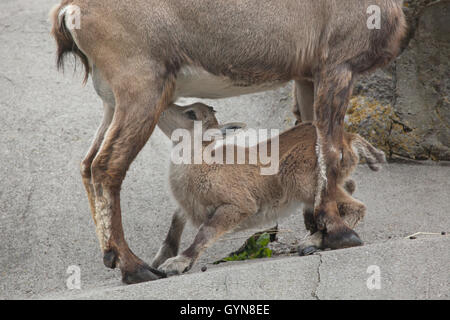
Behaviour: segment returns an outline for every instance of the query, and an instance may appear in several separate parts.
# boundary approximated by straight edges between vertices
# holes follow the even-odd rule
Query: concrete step
[[[450,249],[450,236],[441,236],[426,239],[389,241],[350,249],[323,252],[307,257],[293,257],[227,264],[210,269],[203,273],[199,272],[132,286],[115,286],[78,292],[74,291],[48,295],[39,298],[44,299],[191,299],[199,300],[218,299],[232,300],[237,299],[450,299]]]

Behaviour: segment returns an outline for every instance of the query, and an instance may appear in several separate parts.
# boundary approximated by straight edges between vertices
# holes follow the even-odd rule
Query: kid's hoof
[[[166,277],[166,274],[158,270],[154,269],[147,265],[144,265],[139,267],[136,271],[132,272],[128,272],[126,271],[122,273],[122,281],[126,284],[135,284],[140,283],[157,280]]]
[[[104,254],[103,260],[104,264],[107,268],[114,269],[116,268],[117,257],[114,251],[113,252],[112,250],[105,253]]]
[[[355,231],[349,229],[349,230],[327,234],[325,234],[324,239],[324,246],[327,248],[336,249],[340,249],[353,247],[358,246],[362,246],[363,242]]]
[[[180,255],[169,259],[160,266],[159,269],[161,271],[169,276],[172,276],[179,275],[186,272],[190,270],[193,262],[190,258]]]
[[[303,248],[299,247],[299,255],[302,256],[308,256],[313,254],[318,251],[318,248],[314,246],[308,246],[310,247]]]

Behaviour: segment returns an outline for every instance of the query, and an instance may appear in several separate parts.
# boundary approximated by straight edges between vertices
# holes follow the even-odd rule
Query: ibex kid
[[[261,175],[261,164],[248,164],[250,149],[259,147],[233,147],[233,157],[243,150],[247,160],[246,164],[201,163],[171,164],[169,178],[171,190],[179,208],[174,214],[168,235],[151,266],[169,275],[179,274],[190,269],[201,253],[221,236],[228,232],[257,227],[274,222],[304,206],[313,209],[318,170],[316,150],[318,141],[315,126],[310,123],[304,123],[283,133],[279,137],[280,160],[278,173],[270,176]],[[359,135],[346,133],[344,141],[351,151],[341,161],[340,169],[337,175],[338,186],[337,193],[337,202],[340,214],[349,228],[354,228],[365,212],[365,206],[353,198],[344,188],[347,179],[359,162],[360,157],[364,158],[373,170],[379,170],[378,164],[385,162],[384,153],[376,149]],[[172,105],[161,116],[158,126],[170,139],[175,130],[182,128],[190,131],[189,139],[194,139],[194,122],[201,121],[204,132],[210,129],[219,129],[223,132],[229,128],[236,128],[236,124],[220,126],[211,107],[198,103],[187,107]],[[299,249],[302,254],[308,254],[319,248],[343,248],[355,245],[355,241],[336,243],[336,239],[329,240],[332,235],[319,230],[310,216],[305,216],[307,227],[313,234],[308,240],[303,242]],[[190,247],[178,256],[180,238],[187,219],[199,228],[196,238]],[[221,146],[221,153],[225,160],[230,149]],[[216,142],[204,142],[201,151],[203,155],[205,149]],[[348,189],[352,189],[352,183],[348,182]],[[194,145],[194,141],[188,141],[190,146]],[[214,154],[218,149],[210,148]],[[190,152],[192,159],[196,156]]]

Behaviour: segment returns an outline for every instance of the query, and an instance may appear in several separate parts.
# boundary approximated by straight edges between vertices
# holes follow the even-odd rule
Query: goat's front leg
[[[250,215],[241,211],[239,207],[232,205],[223,205],[217,209],[212,217],[205,223],[201,226],[191,246],[181,254],[173,258],[169,259],[158,268],[169,276],[181,274],[190,270],[195,262],[204,250],[210,246],[219,238],[226,233],[231,231],[237,227],[241,222]]]
[[[178,208],[173,215],[171,225],[168,233],[166,238],[153,261],[151,265],[153,268],[157,268],[166,261],[166,260],[175,256],[178,254],[180,242],[183,231],[186,224],[186,217],[182,209]]]
[[[107,78],[115,97],[116,104],[114,117],[98,153],[91,166],[92,177],[95,193],[95,218],[97,226],[96,231],[106,261],[113,267],[117,266],[121,269],[123,282],[129,284],[153,280],[161,278],[163,274],[147,265],[131,251],[125,239],[122,223],[120,201],[120,189],[129,166],[146,143],[152,133],[162,111],[169,103],[168,98],[174,85],[166,79],[160,79],[154,74],[165,74],[157,71],[145,64],[141,63],[137,65],[127,65],[116,70],[104,69],[110,71]]]
[[[352,180],[347,180],[344,186],[344,189],[338,186],[337,195],[337,202],[339,213],[345,223],[349,228],[353,229],[365,215],[366,208],[364,204],[351,196],[355,190],[355,182]],[[320,249],[330,248],[331,247],[327,240],[326,234],[323,232],[318,230],[314,222],[314,209],[305,209],[305,224],[307,228],[311,233],[306,239],[302,240],[298,248],[300,256],[309,255]]]
[[[333,249],[343,248],[362,245],[362,241],[357,234],[344,223],[340,217],[336,201],[338,187],[337,182],[338,174],[342,159],[346,159],[351,150],[344,143],[344,119],[351,94],[354,76],[349,66],[344,65],[331,68],[325,68],[316,75],[316,98],[314,107],[317,131],[317,148],[318,167],[317,188],[315,199],[315,219],[318,229],[325,232],[326,242]]]
[[[314,208],[308,207],[306,207],[303,212],[304,222],[306,230],[310,232],[312,234],[311,235],[315,233],[319,230],[316,223],[314,215]],[[353,179],[350,179],[346,180],[343,187],[348,194],[351,195],[356,191],[356,183]],[[342,215],[341,212],[340,215]]]

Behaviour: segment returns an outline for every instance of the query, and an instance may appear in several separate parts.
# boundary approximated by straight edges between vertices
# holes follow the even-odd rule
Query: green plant
[[[271,240],[271,234],[266,232],[264,233],[256,234],[249,238],[241,248],[237,251],[231,254],[227,257],[215,262],[214,264],[218,264],[226,262],[248,260],[253,259],[268,258],[272,257],[272,250],[267,247]]]

